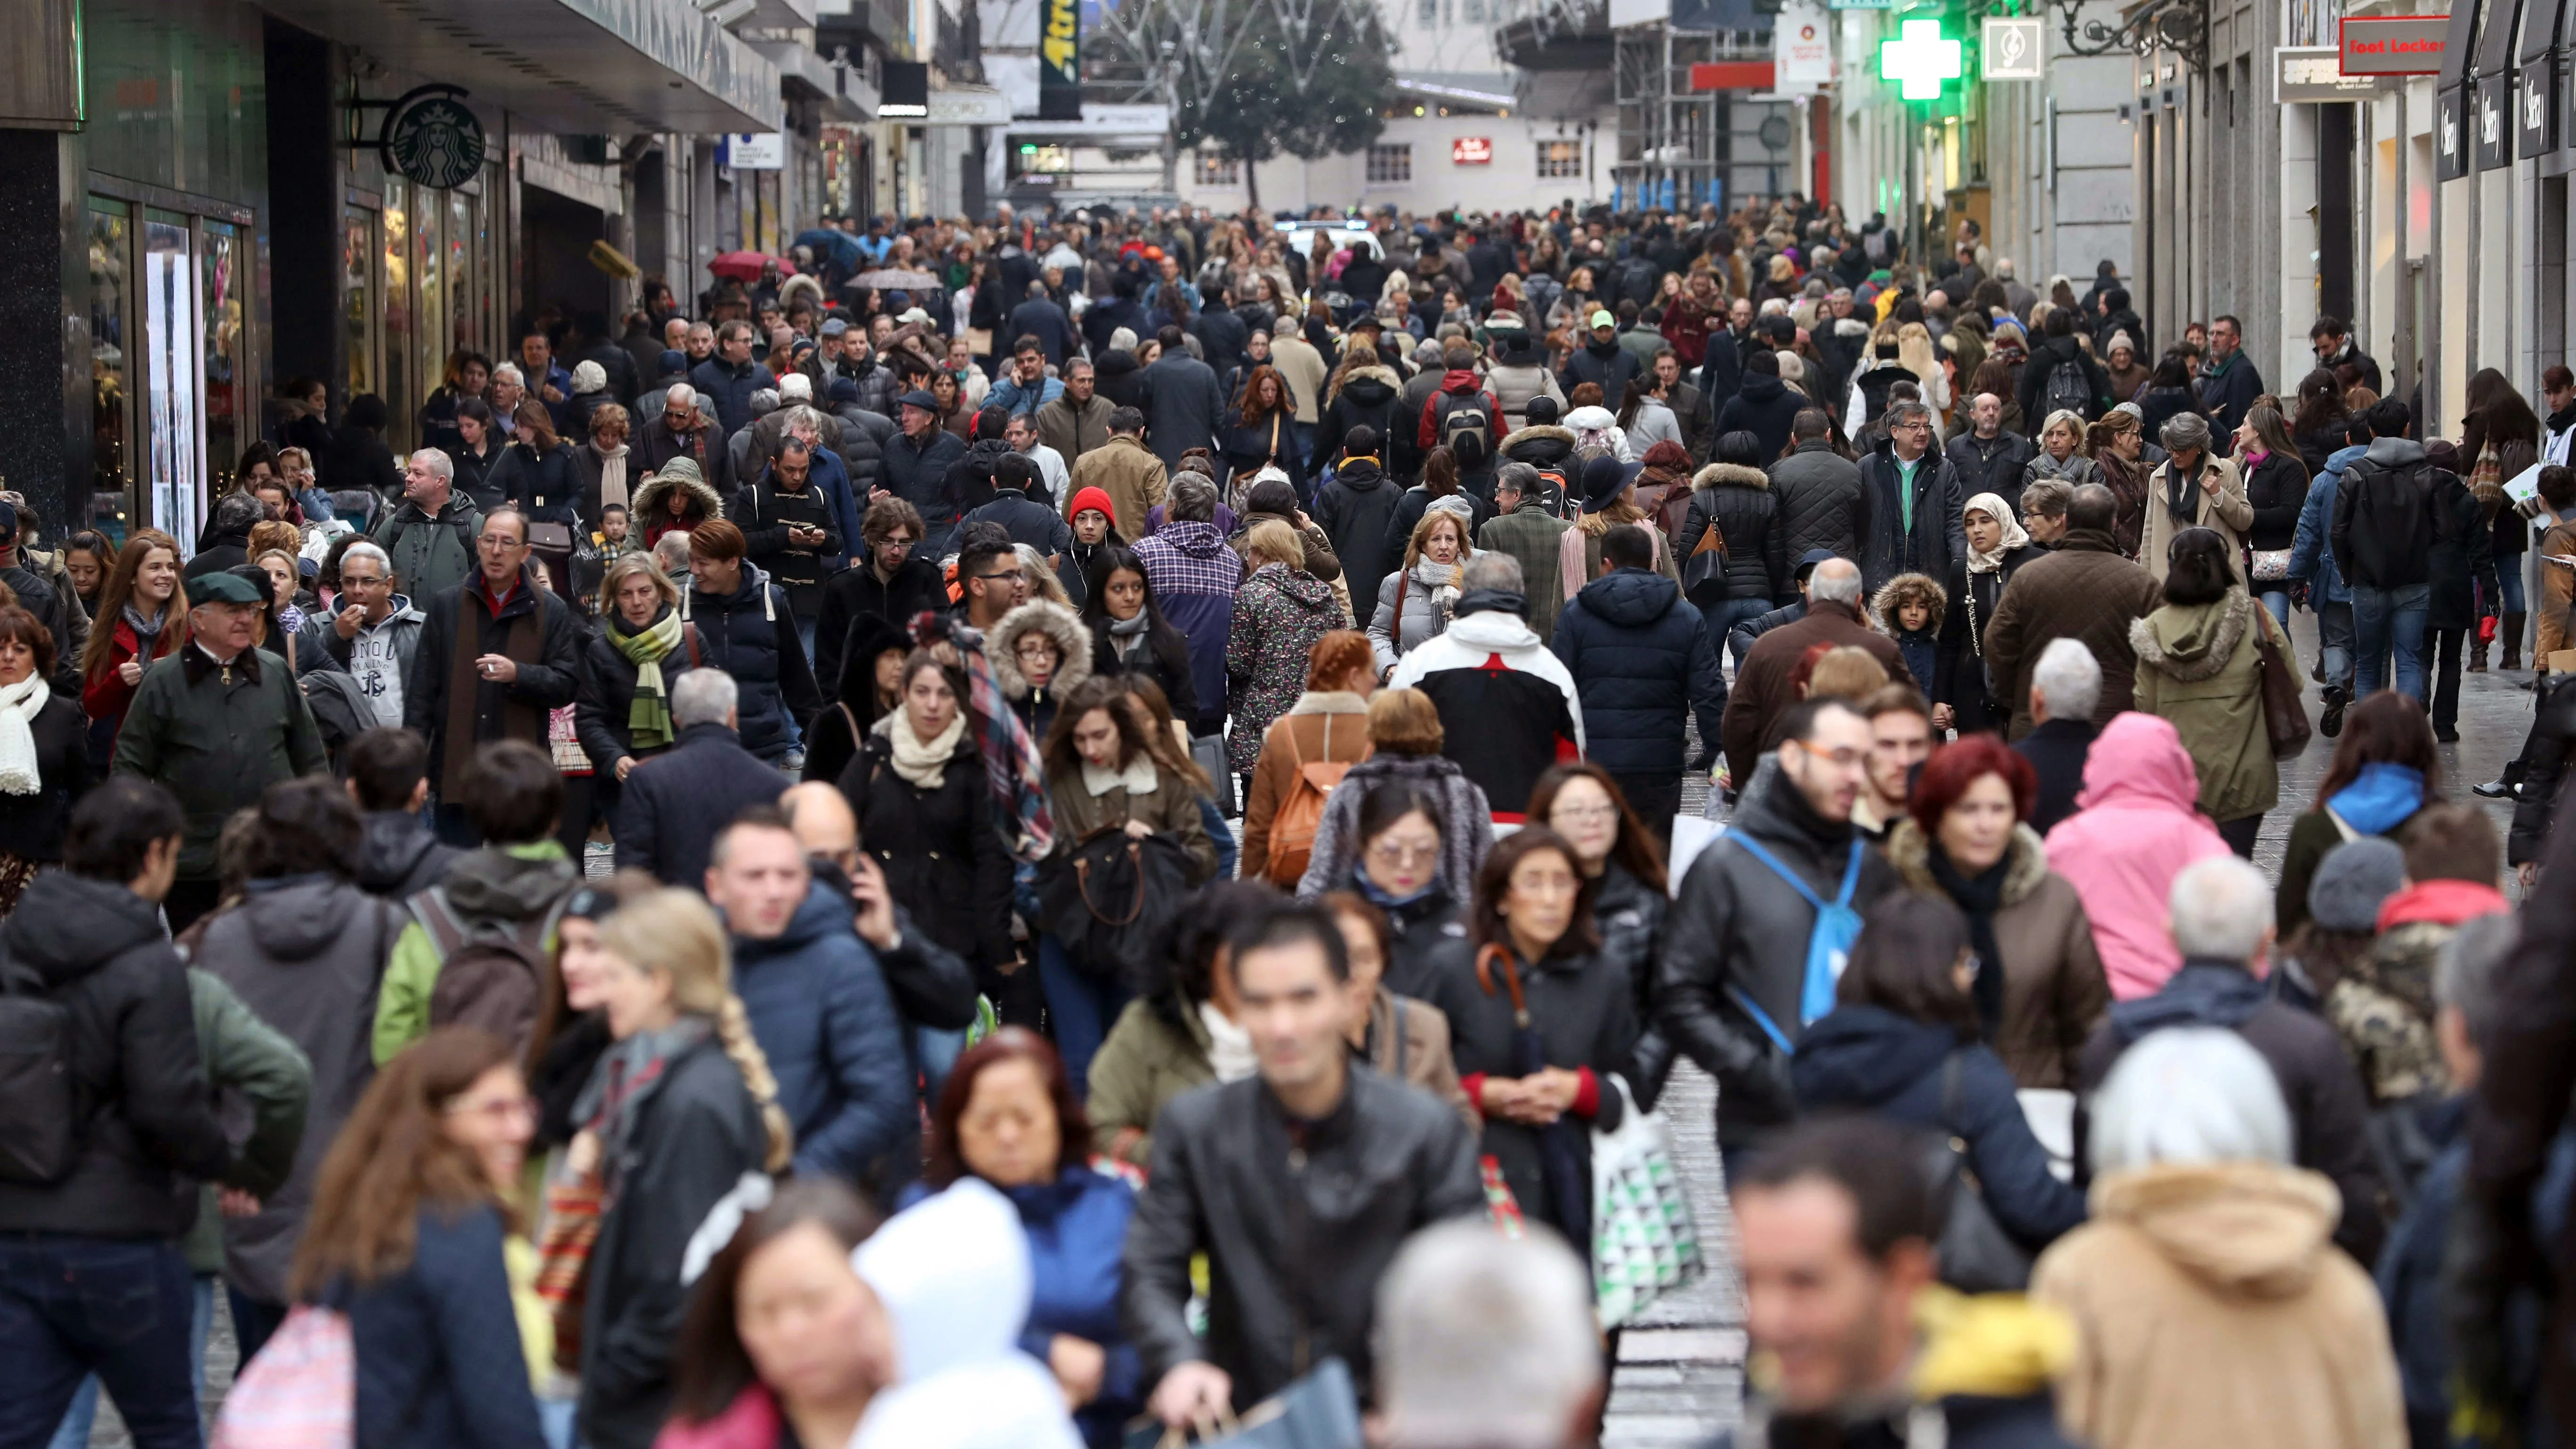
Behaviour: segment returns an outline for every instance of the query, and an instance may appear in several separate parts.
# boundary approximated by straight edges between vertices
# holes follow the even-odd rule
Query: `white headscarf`
[[[2013,510],[1998,493],[1984,492],[1970,498],[1963,507],[1963,513],[1982,511],[2001,523],[2003,531],[1998,547],[1993,552],[1980,552],[1971,547],[1966,568],[1971,573],[1994,573],[2001,569],[2004,555],[2030,544],[2031,539],[2016,518]]]

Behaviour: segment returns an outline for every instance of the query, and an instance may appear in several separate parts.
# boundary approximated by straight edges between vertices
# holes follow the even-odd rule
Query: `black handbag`
[[[1701,539],[1683,562],[1681,583],[1684,595],[1692,604],[1705,610],[1724,600],[1726,593],[1728,552],[1713,509]]]
[[[1081,971],[1095,977],[1143,981],[1158,960],[1158,949],[1186,895],[1190,861],[1185,848],[1166,834],[1132,838],[1122,825],[1114,824],[1097,831],[1047,860],[1039,869],[1040,921]]]
[[[1982,1198],[1982,1190],[1968,1164],[1967,1144],[1949,1130],[1958,1117],[1957,1100],[1960,1088],[1961,1056],[1954,1051],[1943,1065],[1941,1114],[1943,1127],[1926,1154],[1943,1214],[1935,1249],[1938,1279],[1945,1285],[1967,1294],[2026,1291],[2035,1256],[1999,1224]]]

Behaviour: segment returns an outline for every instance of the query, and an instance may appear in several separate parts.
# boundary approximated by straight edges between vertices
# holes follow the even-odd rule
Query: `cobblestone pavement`
[[[1710,1250],[1712,1270],[1698,1283],[1655,1304],[1623,1334],[1603,1440],[1605,1449],[1663,1449],[1700,1445],[1738,1421],[1745,1344],[1741,1292],[1729,1246],[1733,1237],[1712,1130],[1716,1090],[1711,1080],[1686,1061],[1678,1067],[1659,1106],[1672,1124],[1676,1165],[1693,1192],[1703,1244]],[[2502,828],[2510,821],[2509,805],[2475,800],[2467,786],[2494,778],[2519,751],[2532,714],[2528,672],[2464,675],[2459,743],[2440,746],[2446,793],[2454,800],[2482,804]],[[2254,858],[2267,872],[2277,874],[2294,814],[2307,808],[2316,782],[2331,759],[2333,742],[2321,738],[2282,771],[2280,808],[2267,815]],[[208,1367],[209,1416],[232,1380],[235,1356],[228,1311],[219,1293]],[[110,1405],[103,1403],[91,1449],[123,1449],[129,1442]],[[2303,662],[2315,660],[2314,615],[2296,612],[2291,629]],[[593,877],[608,873],[609,851],[594,843],[585,864]],[[1696,810],[1704,800],[1704,784],[1688,785],[1684,808]],[[2313,681],[2307,695],[2312,719],[2323,707]]]

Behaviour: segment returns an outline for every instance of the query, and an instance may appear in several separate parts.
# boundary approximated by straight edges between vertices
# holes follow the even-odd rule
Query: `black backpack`
[[[1440,443],[1448,447],[1462,473],[1480,469],[1491,461],[1493,454],[1493,418],[1487,403],[1487,395],[1480,391],[1466,394],[1450,394],[1439,432]]]
[[[72,1062],[73,1022],[71,1008],[44,995],[35,974],[0,956],[0,1182],[46,1187],[70,1174],[81,1157],[86,1116]]]
[[[2092,420],[2097,400],[2082,358],[2070,357],[2058,362],[2051,367],[2045,379],[2043,397],[2046,417],[2061,411],[2071,411],[2088,421]]]

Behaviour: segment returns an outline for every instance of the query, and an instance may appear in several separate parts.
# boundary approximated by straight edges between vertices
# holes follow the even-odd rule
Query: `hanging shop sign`
[[[786,150],[784,133],[737,133],[727,135],[721,144],[719,163],[735,170],[783,170],[785,163]]]
[[[1481,136],[1465,136],[1453,139],[1452,152],[1453,165],[1490,165],[1493,159],[1492,138]]]
[[[2044,80],[2045,35],[2041,18],[1989,16],[1983,20],[1981,54],[1983,80],[1991,81]]]
[[[2376,76],[2343,74],[2339,49],[2332,46],[2282,46],[2275,50],[2275,104],[2338,103],[2366,100],[2378,93],[2382,83]]]
[[[413,183],[435,190],[451,190],[479,176],[487,151],[487,137],[480,120],[464,102],[467,90],[453,85],[434,84],[417,87],[388,106],[380,131],[379,148],[385,164]]]
[[[1082,117],[1079,57],[1080,25],[1079,0],[1040,0],[1039,73],[1039,118],[1047,120],[1078,120]]]
[[[2451,19],[2446,16],[2378,16],[2342,19],[2337,37],[2343,75],[2404,75],[2441,73]]]

